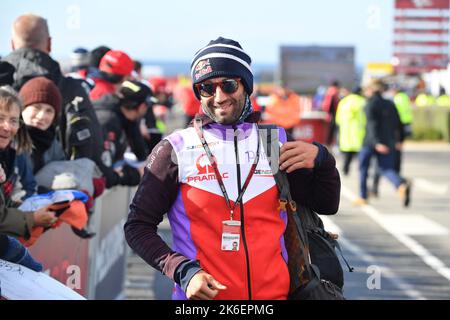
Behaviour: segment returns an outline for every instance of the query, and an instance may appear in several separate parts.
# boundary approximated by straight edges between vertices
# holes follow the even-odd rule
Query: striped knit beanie
[[[210,41],[208,45],[198,51],[195,55],[191,65],[191,73],[194,93],[199,100],[200,96],[195,87],[195,84],[202,82],[208,79],[220,77],[239,77],[244,86],[244,88],[248,95],[251,95],[253,88],[253,74],[251,68],[251,59],[247,53],[242,48],[239,43],[230,39],[220,37],[215,40]]]

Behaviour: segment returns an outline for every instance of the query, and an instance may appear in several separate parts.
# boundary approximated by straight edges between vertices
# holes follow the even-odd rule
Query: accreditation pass
[[[222,238],[221,247],[223,251],[239,251],[240,239],[240,230],[241,222],[236,220],[227,220],[222,222]]]

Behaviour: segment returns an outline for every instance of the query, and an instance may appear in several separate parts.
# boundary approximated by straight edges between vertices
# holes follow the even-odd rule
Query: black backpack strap
[[[279,155],[280,151],[279,144],[279,130],[276,125],[268,124],[264,124],[262,125],[258,125],[260,138],[261,138],[263,147],[266,152],[267,159],[270,165],[278,189],[280,194],[280,201],[285,203],[285,205],[290,205],[293,212],[297,210],[297,205],[293,199],[290,192],[290,188],[288,178],[286,172],[279,170]],[[308,244],[305,234],[305,244]],[[298,221],[297,225],[302,222]],[[298,219],[298,215],[293,215],[297,216]]]
[[[279,170],[279,131],[278,127],[274,125],[259,125],[259,134],[269,163],[280,194],[280,206],[282,210],[286,211],[289,216],[289,211],[290,211],[295,222],[296,227],[300,240],[304,247],[303,249],[306,254],[305,263],[305,267],[310,279],[315,278],[310,276],[315,272],[311,270],[311,262],[309,252],[309,245],[306,231],[297,211],[297,205],[291,196],[289,183],[286,172]],[[293,281],[300,280],[295,278],[294,277]],[[290,210],[287,210],[289,205]]]

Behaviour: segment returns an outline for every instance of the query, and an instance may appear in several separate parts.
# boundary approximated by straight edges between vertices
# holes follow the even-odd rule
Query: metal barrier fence
[[[76,236],[68,225],[63,224],[58,228],[49,230],[43,234],[33,246],[29,248],[34,258],[42,263],[46,272],[51,276],[89,299],[120,299],[124,297],[124,285],[126,273],[126,261],[128,249],[124,236],[123,228],[128,212],[128,207],[135,189],[126,187],[115,187],[104,192],[95,202],[95,209],[89,221],[89,230],[97,234],[89,240]]]

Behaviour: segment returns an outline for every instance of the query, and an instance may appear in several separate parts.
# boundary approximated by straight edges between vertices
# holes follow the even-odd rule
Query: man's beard
[[[240,117],[242,113],[245,106],[245,95],[242,99],[238,99],[230,98],[223,104],[232,104],[234,108],[230,116],[224,119],[220,116],[216,115],[214,111],[220,108],[220,106],[216,108],[213,101],[210,103],[202,103],[202,108],[204,113],[216,123],[223,124],[227,125],[236,123]]]

